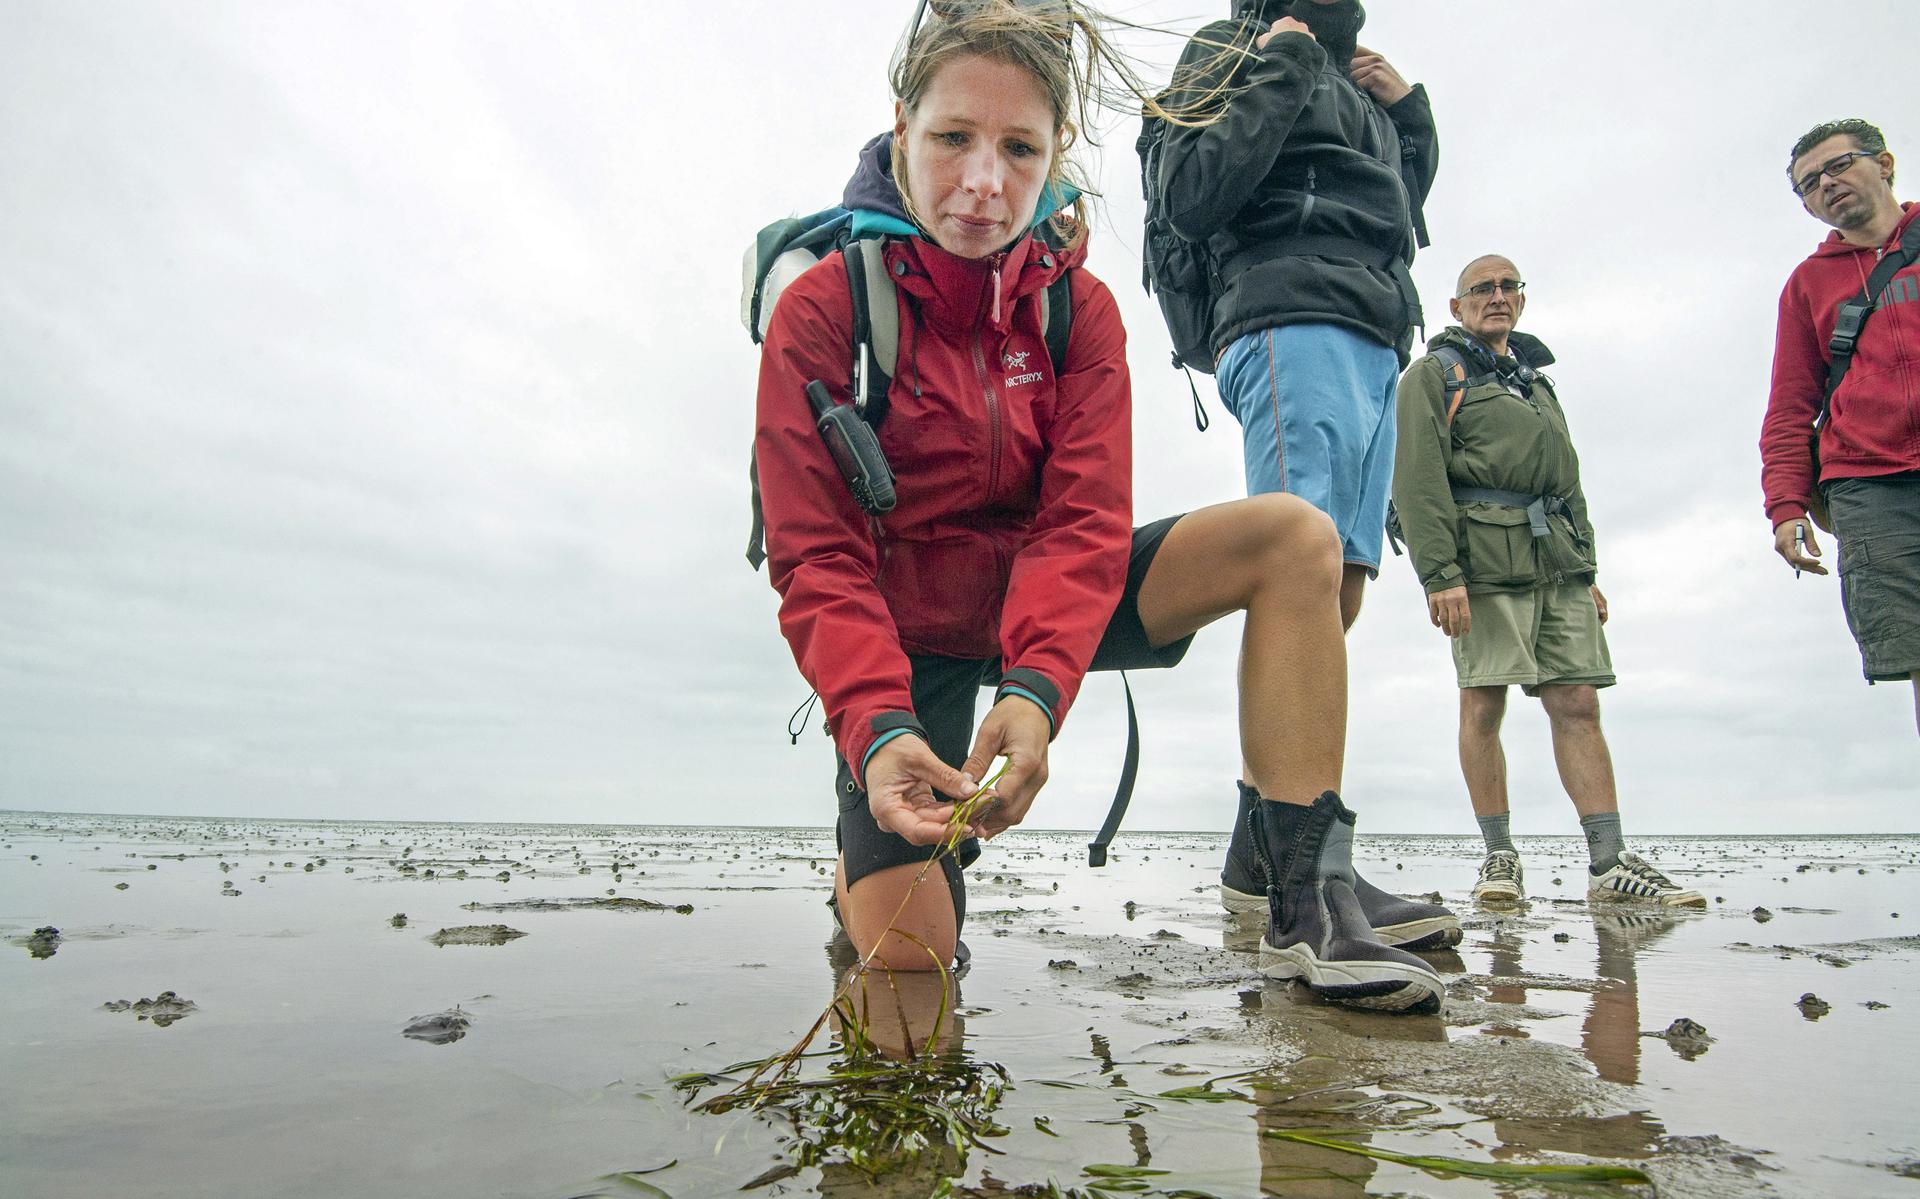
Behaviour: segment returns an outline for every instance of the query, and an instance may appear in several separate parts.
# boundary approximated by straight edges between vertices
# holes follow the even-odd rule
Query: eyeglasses
[[[1861,150],[1844,153],[1832,159],[1793,183],[1793,190],[1796,195],[1804,198],[1818,187],[1823,176],[1836,178],[1850,168],[1855,159],[1876,157],[1877,153]]]
[[[1462,295],[1482,299],[1492,296],[1497,290],[1511,296],[1519,296],[1527,286],[1524,281],[1509,278],[1478,283],[1467,287]]]

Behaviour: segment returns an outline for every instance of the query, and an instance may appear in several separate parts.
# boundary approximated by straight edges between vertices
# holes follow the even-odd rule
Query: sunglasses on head
[[[952,19],[970,11],[984,6],[990,0],[919,0],[908,34],[909,42],[917,35],[929,10],[936,19]],[[1071,25],[1067,20],[1071,0],[1012,0],[1016,7],[1034,10],[1056,10],[1062,20],[1060,35],[1063,41],[1071,35]]]

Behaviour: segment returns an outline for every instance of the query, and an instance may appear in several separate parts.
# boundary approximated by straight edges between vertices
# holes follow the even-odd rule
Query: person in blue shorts
[[[1205,244],[1217,274],[1211,343],[1222,401],[1242,424],[1248,494],[1283,492],[1301,497],[1331,516],[1342,545],[1341,619],[1349,630],[1358,616],[1366,582],[1378,573],[1394,464],[1397,376],[1408,362],[1420,306],[1408,270],[1416,248],[1427,244],[1422,207],[1437,167],[1437,136],[1424,88],[1409,85],[1385,58],[1357,43],[1366,14],[1357,0],[1236,0],[1232,18],[1208,24],[1189,41],[1168,92],[1176,107],[1204,110],[1210,98],[1225,98],[1218,120],[1167,128],[1159,181],[1169,222],[1179,237]],[[1222,903],[1234,911],[1253,909],[1259,878],[1243,829],[1261,795],[1244,779],[1239,783],[1241,814],[1222,874]],[[1388,919],[1422,949],[1457,943],[1461,931],[1451,912],[1428,903],[1405,919]],[[1392,898],[1377,892],[1361,898],[1381,912]]]

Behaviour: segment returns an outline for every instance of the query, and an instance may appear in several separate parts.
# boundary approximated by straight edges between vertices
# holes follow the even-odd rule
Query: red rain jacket
[[[858,774],[875,736],[874,717],[911,711],[909,653],[1001,660],[1005,670],[1036,671],[1059,692],[1051,713],[1057,732],[1123,590],[1131,536],[1131,402],[1123,326],[1109,291],[1083,268],[1071,273],[1072,328],[1064,372],[1057,380],[1038,325],[1046,286],[1083,259],[1083,251],[1052,252],[1031,238],[988,260],[960,259],[916,237],[889,242],[884,256],[901,298],[898,361],[879,438],[897,479],[898,506],[884,517],[862,513],[823,445],[802,389],[821,379],[838,403],[851,401],[851,300],[842,256],[830,255],[789,286],[779,299],[762,351],[755,444],[772,584],[781,595],[780,624],[804,678],[821,694],[837,747]]]
[[[1836,230],[1791,275],[1780,298],[1771,392],[1760,438],[1766,511],[1773,525],[1804,515],[1815,480],[1806,442],[1824,391],[1837,307],[1860,294],[1879,256],[1874,250],[1847,243]],[[1920,262],[1897,274],[1866,325],[1847,374],[1833,398],[1829,422],[1821,433],[1821,480],[1920,471]],[[1900,234],[1920,216],[1920,204],[1909,202],[1888,246],[1898,243]]]

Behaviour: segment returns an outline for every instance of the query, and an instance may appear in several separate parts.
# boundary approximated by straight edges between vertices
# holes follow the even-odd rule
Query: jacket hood
[[[1516,330],[1508,335],[1508,346],[1510,354],[1523,364],[1536,370],[1543,369],[1557,361],[1552,352],[1539,338]],[[1470,358],[1478,360],[1484,365],[1491,366],[1491,355],[1486,346],[1459,326],[1449,326],[1428,341],[1427,346],[1430,352],[1443,346],[1452,346],[1460,350]]]
[[[1356,49],[1358,35],[1366,20],[1365,10],[1358,0],[1338,0],[1331,4],[1318,4],[1311,0],[1234,0],[1232,15],[1237,18],[1251,17],[1266,25],[1288,15],[1307,24],[1315,39],[1328,53],[1332,60],[1343,68],[1350,63]]]
[[[1859,246],[1845,240],[1839,230],[1833,230],[1816,248],[1812,256],[1816,258],[1874,252],[1872,248]],[[1908,201],[1902,204],[1903,216],[1896,225],[1892,241],[1898,242],[1902,234],[1920,215],[1920,203]]]
[[[852,236],[859,237],[875,234],[926,237],[905,211],[894,176],[891,155],[894,134],[890,130],[875,136],[861,149],[856,167],[843,192],[842,205],[853,212]],[[1053,215],[1074,202],[1082,193],[1071,185],[1049,186],[1041,193],[1030,229],[1036,228]]]

